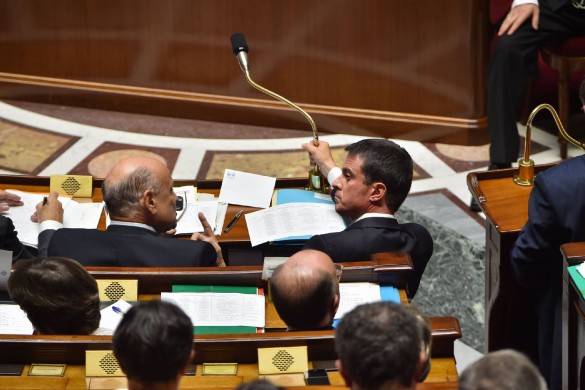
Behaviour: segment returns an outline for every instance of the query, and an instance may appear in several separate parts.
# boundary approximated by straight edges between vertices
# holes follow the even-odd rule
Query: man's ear
[[[334,295],[333,301],[331,307],[331,313],[332,321],[335,316],[336,312],[337,312],[340,301],[340,297],[339,292],[335,292],[337,293]]]
[[[185,365],[180,372],[180,376],[184,376],[190,364],[194,364],[195,352],[195,351],[194,347],[192,347],[189,358],[188,359]]]
[[[335,361],[335,365],[340,374],[344,380],[345,384],[346,387],[351,388],[352,384],[351,378],[350,378],[344,370],[343,367],[343,365],[340,359],[338,359]]]
[[[380,202],[384,200],[386,193],[387,189],[385,184],[381,182],[374,182],[371,186],[372,190],[370,194],[370,198],[369,198],[371,202]]]
[[[430,372],[431,364],[430,356],[422,349],[419,354],[419,360],[417,364],[416,369],[415,376],[416,382],[422,383],[426,378]]]
[[[149,189],[145,191],[144,192],[140,200],[140,204],[142,208],[148,210],[152,214],[156,214],[156,201],[154,192],[150,189]]]

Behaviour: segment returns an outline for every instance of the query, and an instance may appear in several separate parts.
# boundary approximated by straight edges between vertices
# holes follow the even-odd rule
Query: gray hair
[[[132,172],[126,179],[110,185],[106,185],[106,179],[102,184],[102,193],[106,208],[108,212],[111,216],[124,217],[128,217],[140,211],[140,200],[144,192],[151,189],[157,195],[161,190],[161,183],[151,170],[143,167],[139,167]]]

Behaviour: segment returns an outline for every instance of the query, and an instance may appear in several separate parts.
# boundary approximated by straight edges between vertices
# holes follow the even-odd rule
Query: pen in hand
[[[47,204],[48,200],[48,198],[49,197],[45,196],[44,195],[42,204],[43,206]]]
[[[244,210],[240,210],[236,215],[228,224],[225,228],[224,231],[225,233],[229,232],[241,216]]]

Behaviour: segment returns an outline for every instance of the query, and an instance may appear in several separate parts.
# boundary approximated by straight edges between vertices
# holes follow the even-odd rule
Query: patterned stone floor
[[[0,173],[42,175],[61,173],[90,174],[101,178],[115,162],[124,157],[138,154],[154,156],[166,160],[176,179],[222,179],[224,169],[229,168],[271,176],[286,177],[305,177],[308,169],[308,157],[299,147],[311,139],[307,131],[285,130],[110,112],[11,101],[0,103]],[[423,278],[423,284],[414,301],[429,315],[452,315],[458,317],[462,326],[465,343],[478,351],[483,351],[483,286],[484,216],[468,211],[470,196],[466,183],[466,174],[471,171],[485,169],[488,163],[488,145],[466,146],[424,143],[412,141],[395,140],[409,151],[415,162],[415,179],[409,196],[398,216],[402,221],[415,220],[427,226],[435,238],[435,251]],[[559,161],[556,137],[534,126],[532,137],[532,158],[538,164]],[[344,159],[344,146],[364,137],[339,134],[319,136],[331,144],[338,162]],[[568,155],[573,156],[582,152],[570,146]],[[525,132],[524,126],[519,126],[520,134]]]

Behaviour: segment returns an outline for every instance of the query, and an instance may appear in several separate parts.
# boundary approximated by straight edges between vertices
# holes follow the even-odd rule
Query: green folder
[[[198,293],[203,292],[226,293],[258,294],[258,287],[236,286],[220,286],[198,285],[172,285],[172,292],[175,293],[193,292]],[[258,328],[249,326],[196,326],[194,329],[194,334],[198,335],[209,334],[242,334],[257,333]]]
[[[576,266],[569,266],[568,268],[569,274],[571,278],[574,282],[577,288],[580,292],[583,297],[585,297],[585,278],[581,275],[577,269],[578,265],[574,265]]]

